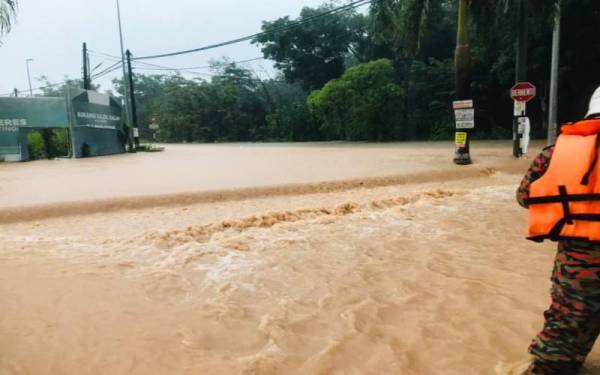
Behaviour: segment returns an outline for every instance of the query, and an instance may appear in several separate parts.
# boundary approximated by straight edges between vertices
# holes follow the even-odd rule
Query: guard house
[[[121,101],[113,97],[95,92],[77,89],[69,89],[66,97],[46,98],[0,98],[0,161],[29,161],[28,142],[28,132],[33,129],[64,128],[69,130],[70,146],[69,156],[77,158],[88,156],[96,156],[116,154],[125,152],[126,135],[124,129]]]

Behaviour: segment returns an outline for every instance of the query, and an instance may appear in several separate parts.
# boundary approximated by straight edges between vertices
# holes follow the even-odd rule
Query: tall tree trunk
[[[470,99],[471,71],[471,54],[469,44],[469,0],[460,0],[459,4],[457,32],[457,43],[455,53],[455,94],[456,100],[465,100]],[[470,151],[470,131],[460,131],[467,133],[466,141],[463,147],[457,145],[454,157],[454,163],[462,165],[471,164]]]

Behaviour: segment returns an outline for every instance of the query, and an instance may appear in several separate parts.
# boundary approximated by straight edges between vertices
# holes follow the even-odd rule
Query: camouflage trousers
[[[544,313],[545,321],[544,328],[533,341],[529,349],[530,353],[534,356],[534,373],[548,375],[565,375],[576,374],[582,366],[586,357],[591,350],[600,332],[600,244],[573,240],[559,242],[552,277],[553,286],[551,292],[552,302],[550,308]]]

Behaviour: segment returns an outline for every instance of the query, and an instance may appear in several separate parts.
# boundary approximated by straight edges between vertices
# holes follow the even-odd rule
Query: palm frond
[[[17,0],[0,0],[0,36],[10,31],[17,9]]]

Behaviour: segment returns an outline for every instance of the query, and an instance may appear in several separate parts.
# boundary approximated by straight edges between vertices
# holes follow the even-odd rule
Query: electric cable
[[[274,32],[285,31],[307,23],[316,19],[350,10],[371,3],[372,0],[359,0],[325,12],[293,22],[286,26],[269,31],[265,31],[251,35],[224,42],[202,47],[186,50],[154,55],[138,57],[132,60],[144,60],[161,58],[193,53],[218,48],[251,40],[263,35],[267,35]]]

